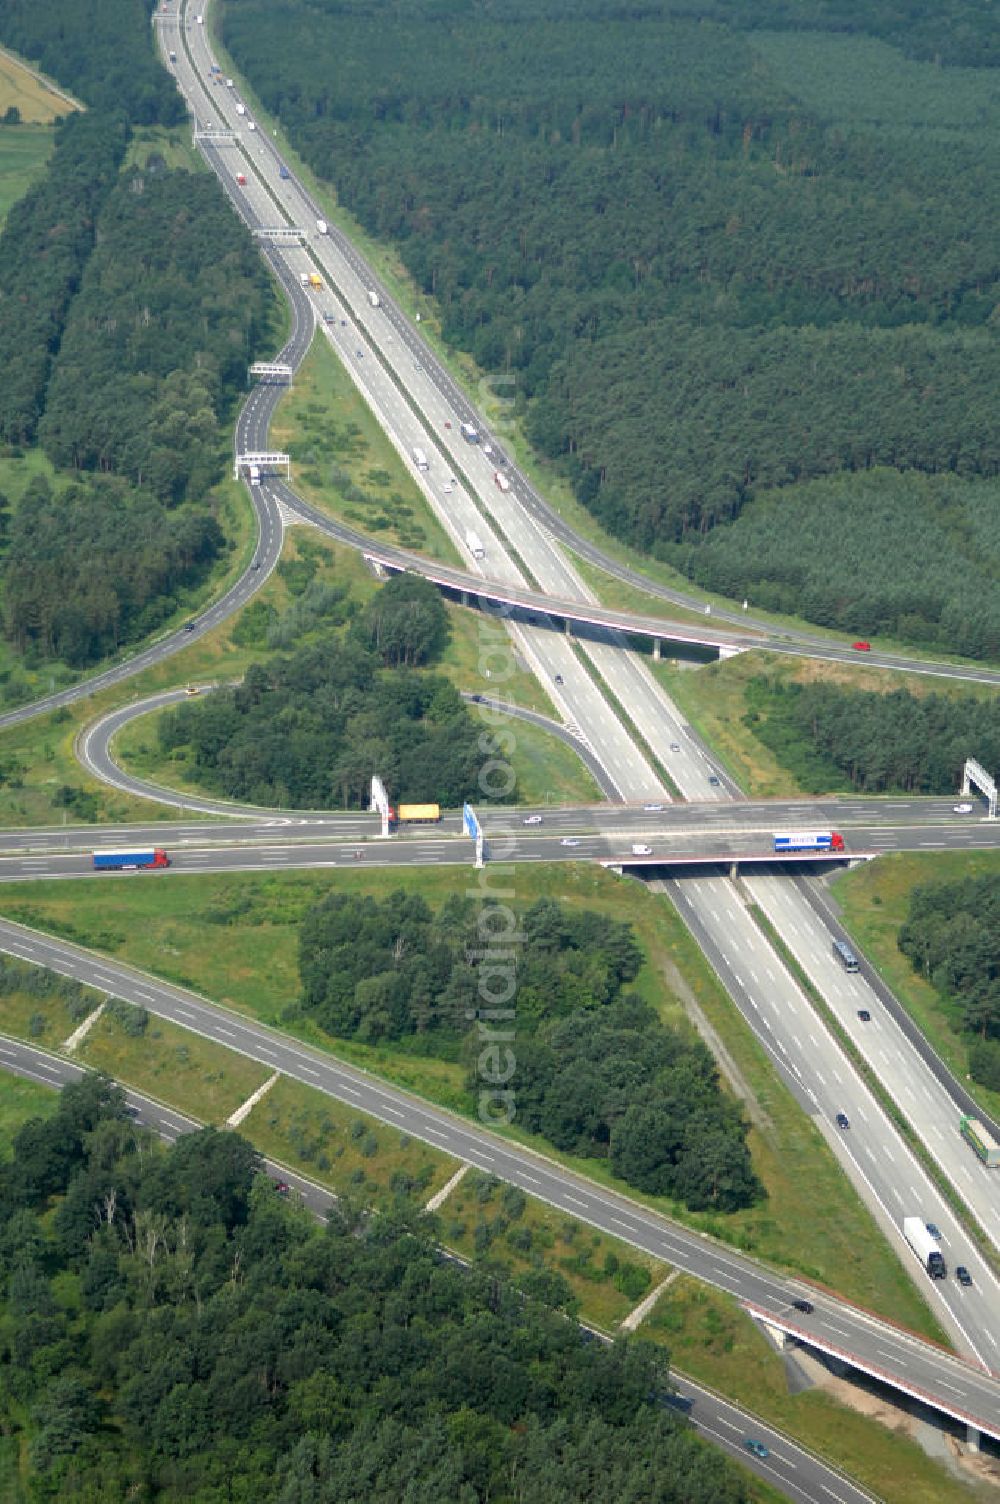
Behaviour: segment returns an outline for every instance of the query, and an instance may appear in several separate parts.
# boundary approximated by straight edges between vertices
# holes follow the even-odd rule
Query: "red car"
[[[852,647],[853,649],[858,651],[867,652],[871,650],[871,646],[870,642],[862,640],[853,642]]]

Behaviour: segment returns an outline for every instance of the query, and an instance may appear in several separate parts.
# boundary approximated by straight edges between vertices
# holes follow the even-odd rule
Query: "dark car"
[[[719,777],[715,775],[710,775],[708,781],[711,786],[718,787],[721,785],[721,781]]]
[[[283,165],[279,167],[279,175],[281,179],[290,179],[290,170],[285,166]]]
[[[682,1395],[678,1393],[669,1394],[663,1395],[663,1403],[672,1408],[686,1414],[690,1413],[693,1407],[693,1400],[687,1396]]]
[[[937,1224],[930,1222],[926,1222],[925,1225],[927,1231],[930,1236],[937,1240],[940,1240],[941,1234]]]
[[[813,1304],[809,1301],[805,1299],[796,1299],[791,1302],[793,1308],[805,1314],[809,1314],[813,1312],[814,1308]]]
[[[973,1284],[972,1278],[967,1268],[962,1265],[957,1265],[955,1271],[956,1277],[961,1285],[967,1287]]]
[[[256,571],[261,568],[260,561],[256,560],[251,565],[252,570]]]
[[[184,624],[183,630],[186,632],[190,632],[194,631],[195,627],[195,622],[188,622]]]
[[[842,1112],[838,1112],[836,1115],[836,1123],[839,1128],[844,1129],[850,1128],[849,1120],[846,1114]]]
[[[282,1196],[286,1196],[290,1194],[290,1188],[288,1184],[279,1180],[274,1180],[272,1183],[277,1194]]]
[[[859,1009],[857,1013],[858,1019],[863,1022],[867,1022],[871,1021],[871,1015],[869,1010],[865,1009]]]
[[[746,1438],[743,1443],[743,1447],[749,1452],[759,1458],[766,1458],[770,1456],[768,1447],[762,1442],[753,1438]]]
[[[564,680],[562,674],[556,674],[554,677],[555,684],[560,686],[564,684]]]

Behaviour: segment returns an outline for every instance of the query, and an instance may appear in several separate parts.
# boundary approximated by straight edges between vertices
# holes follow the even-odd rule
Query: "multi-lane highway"
[[[336,1059],[181,988],[66,942],[0,919],[0,949],[128,1001],[356,1107],[469,1164],[492,1173],[569,1214],[729,1292],[772,1323],[829,1353],[844,1356],[910,1394],[934,1399],[944,1411],[1000,1439],[1000,1378],[979,1370],[823,1292],[813,1290],[699,1234],[692,1233],[627,1198],[562,1168],[554,1161],[432,1105]],[[803,1317],[790,1302],[807,1294],[815,1310]]]
[[[233,129],[233,144],[203,143],[203,150],[249,225],[300,224],[310,236],[307,246],[270,245],[264,251],[291,304],[293,334],[277,358],[297,367],[320,326],[369,402],[461,554],[470,528],[482,534],[486,555],[457,570],[376,545],[307,506],[273,475],[252,490],[261,538],[253,560],[229,593],[184,629],[94,679],[0,718],[2,726],[114,684],[179,649],[243,605],[275,566],[281,547],[283,513],[300,518],[396,567],[417,569],[447,586],[520,607],[507,621],[515,646],[538,676],[567,724],[563,734],[583,747],[607,794],[648,807],[543,813],[541,827],[514,824],[505,860],[616,859],[635,841],[654,846],[654,860],[725,861],[767,854],[768,833],[783,826],[847,826],[852,852],[994,846],[998,827],[955,816],[950,801],[840,802],[733,806],[737,794],[640,660],[614,632],[666,637],[672,629],[654,616],[600,608],[557,542],[663,599],[694,609],[692,598],[649,582],[575,535],[534,491],[514,465],[504,464],[507,486],[497,484],[497,445],[462,443],[459,424],[470,420],[490,438],[433,353],[383,291],[345,236],[313,233],[320,211],[294,177],[281,177],[273,143],[236,111],[237,93],[210,83],[207,27],[183,28],[183,8],[173,33],[178,78],[199,122]],[[735,1292],[778,1325],[788,1325],[788,1288],[739,1259],[741,1287],[730,1284],[732,1255],[706,1247],[632,1205],[571,1177],[464,1125],[264,1030],[106,960],[6,927],[2,947],[113,990],[266,1062],[281,1056],[282,1068],[351,1101],[366,1093],[370,1110],[439,1145],[601,1225]],[[808,1112],[826,1126],[841,1095],[869,1137],[829,1134],[835,1149],[892,1237],[903,1214],[892,1203],[906,1191],[945,1224],[931,1187],[752,921],[732,884],[709,876],[673,893],[705,950]],[[170,846],[173,873],[469,861],[469,845],[454,839],[452,823],[385,844],[361,839],[374,833],[371,817],[253,814],[132,784],[131,791],[207,815],[242,815],[235,829],[183,823],[149,825],[146,840]],[[919,1357],[892,1345],[902,1339],[879,1326],[874,1353],[863,1347],[871,1327],[838,1302],[819,1303],[809,1325],[813,1339],[915,1393],[932,1393],[943,1408],[990,1431],[1000,1395],[918,1343]],[[961,1348],[991,1367],[1000,1332],[998,1291],[957,1228],[947,1225],[948,1249],[978,1275],[971,1292],[930,1290]],[[0,881],[93,875],[79,832],[0,832]],[[735,612],[716,610],[704,626],[678,629],[675,636],[729,647],[759,645],[851,661],[851,649],[805,634],[778,633]],[[830,951],[825,915],[789,887],[761,877],[748,890],[798,936],[803,955]],[[236,452],[263,451],[280,387],[263,385],[253,390],[239,418]],[[108,750],[114,715],[81,739],[83,761],[99,776],[130,786]],[[905,1084],[914,1039],[873,1029],[872,1059]],[[870,664],[1000,683],[1000,673],[871,654]],[[941,1074],[912,1088],[907,1111],[943,1108]],[[670,806],[659,763],[685,798],[704,801],[700,808]],[[576,647],[555,626],[554,617],[590,624]],[[117,844],[140,836],[103,827],[93,844]],[[656,760],[639,746],[612,701],[624,706]],[[497,837],[512,817],[490,811],[486,829]],[[324,286],[307,292],[300,278],[320,267]],[[837,994],[839,981],[817,968],[821,991]],[[951,1147],[943,1151],[962,1190],[962,1168]],[[426,473],[412,462],[415,445],[431,456]]]
[[[281,177],[282,160],[266,133],[251,130],[248,116],[239,114],[238,93],[209,83],[212,54],[207,27],[188,29],[178,52],[177,77],[197,119],[233,131],[252,169],[243,195],[262,224],[299,226],[309,238],[309,250],[295,270],[308,272],[319,266],[332,278],[342,304],[337,313],[347,319],[345,341],[347,367],[356,375],[367,353],[378,351],[410,407],[425,420],[430,454],[440,451],[450,461],[450,474],[467,476],[479,494],[484,508],[529,564],[540,584],[549,567],[563,580],[574,580],[574,589],[565,602],[568,612],[579,611],[581,587],[563,557],[549,546],[555,539],[608,573],[688,611],[704,612],[703,600],[653,581],[582,537],[536,492],[467,400],[420,331],[393,302],[348,238],[329,222],[325,237],[314,232],[324,212],[293,173]],[[728,622],[739,631],[719,638],[711,621],[690,640],[751,643],[851,662],[855,656],[849,646],[809,632],[792,632],[723,605],[711,608],[711,617]],[[874,665],[1000,682],[1000,673],[875,652],[865,660]],[[462,445],[461,423],[472,423],[481,436],[478,448]],[[630,615],[581,615],[607,625],[625,624]],[[552,606],[552,577],[534,603],[542,611]],[[500,460],[510,489],[499,491],[493,483]],[[649,617],[641,630],[648,631],[657,618]]]
[[[532,576],[548,600],[573,596],[590,611],[593,604],[578,577],[537,523],[537,514],[527,505],[523,478],[509,466],[506,485],[490,489],[492,464],[478,447],[464,454],[451,418],[450,398],[428,377],[425,361],[415,361],[402,382],[399,356],[385,318],[394,309],[382,298],[370,300],[372,278],[349,245],[337,236],[316,241],[309,254],[318,260],[331,284],[323,293],[335,299],[328,327],[341,332],[345,365],[353,371],[374,350],[382,362],[364,366],[363,387],[404,457],[417,436],[437,461],[443,456],[449,503],[426,481],[425,490],[449,531],[459,542],[479,506],[497,534],[514,542],[519,560],[529,560]],[[687,797],[696,797],[708,781],[705,751],[688,735],[677,713],[635,655],[624,651],[620,640],[608,639],[584,645],[592,664],[614,688],[649,747],[669,747],[676,757],[670,768],[672,779]],[[606,711],[600,725],[586,718],[605,767],[622,773],[620,788],[636,797],[653,797],[662,792],[651,767],[634,754],[620,764],[621,728]],[[728,910],[731,921],[734,896],[718,878],[685,888],[694,927],[704,933],[706,944],[722,945],[722,934],[714,934],[712,916]],[[872,1105],[874,1145],[867,1149],[882,1165],[902,1153],[912,1190],[931,1206],[935,1197],[886,1117]],[[958,1288],[935,1291],[936,1299],[945,1301],[952,1326],[967,1349],[982,1357],[955,1308],[994,1306],[996,1293],[987,1278],[984,1289],[966,1297]],[[804,1061],[795,1066],[800,1077],[809,1079],[808,1100],[817,1106],[826,1063],[837,1055],[835,1044],[822,1030],[821,1062]],[[586,710],[586,684],[579,672],[552,676],[563,689],[556,702],[568,717]],[[822,927],[815,913],[802,903],[800,917],[810,932],[803,942],[812,948],[823,941]],[[867,1179],[862,1188],[878,1214],[887,1203]],[[751,937],[745,914],[740,943],[768,950],[759,934]],[[266,173],[275,166],[261,147],[265,169],[254,191],[272,192]],[[581,855],[600,855],[599,837],[580,838]],[[724,843],[700,848],[722,858],[740,849]],[[721,801],[735,793],[716,774],[713,782]],[[500,546],[500,573],[519,573]],[[810,1012],[806,999],[792,986],[798,1009]],[[839,1154],[853,1173],[852,1154],[838,1144]],[[424,861],[443,855],[416,847]],[[765,968],[769,976],[784,973],[778,962]],[[674,845],[669,855],[683,860],[685,848]],[[729,986],[743,992],[741,981],[734,975]],[[904,1062],[910,1045],[906,1041],[899,1052]],[[489,531],[491,555],[499,549]],[[450,473],[462,474],[469,490]],[[210,62],[207,51],[201,65],[207,71]],[[351,356],[350,345],[356,339],[362,340]],[[530,654],[537,670],[546,668]],[[302,197],[300,188],[286,190]]]

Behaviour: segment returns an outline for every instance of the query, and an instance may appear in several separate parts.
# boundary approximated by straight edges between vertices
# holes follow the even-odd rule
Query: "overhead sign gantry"
[[[287,453],[275,452],[237,452],[234,459],[234,479],[239,479],[241,469],[248,470],[257,470],[261,473],[278,469],[284,469],[286,477],[290,477],[290,457]]]
[[[249,366],[249,376],[269,381],[286,381],[289,387],[292,388],[293,376],[293,368],[290,364],[279,362],[258,361]]]
[[[974,788],[986,797],[988,804],[988,819],[996,820],[998,812],[998,796],[997,783],[976,759],[970,758],[965,761],[963,772],[962,797],[966,797]]]

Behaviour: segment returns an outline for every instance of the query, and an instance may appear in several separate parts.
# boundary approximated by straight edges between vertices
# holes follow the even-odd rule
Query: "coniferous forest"
[[[12,210],[0,238],[0,356],[6,376],[0,398],[0,439],[10,460],[40,449],[56,471],[33,478],[12,507],[0,496],[0,620],[5,638],[30,667],[51,660],[81,669],[158,628],[218,559],[225,541],[209,493],[224,474],[229,444],[223,435],[245,386],[247,362],[267,339],[275,304],[267,273],[252,242],[210,175],[171,168],[153,151],[141,169],[124,161],[136,127],[174,124],[184,117],[182,100],[151,49],[149,7],[137,0],[104,0],[87,8],[57,0],[43,7],[0,0],[0,39],[36,59],[89,105],[59,122],[48,172]],[[21,679],[7,684],[8,699],[28,692]]]
[[[246,0],[226,12],[226,41],[302,152],[370,231],[395,242],[418,285],[439,307],[446,341],[471,352],[488,373],[509,376],[530,436],[566,473],[578,497],[611,533],[678,565],[702,583],[857,633],[881,631],[984,658],[1000,653],[1000,547],[996,527],[1000,455],[993,416],[1000,384],[1000,277],[993,229],[1000,204],[998,46],[992,12],[965,0],[927,6],[824,0],[804,8],[781,0],[660,0],[632,9],[610,0],[515,0],[499,9],[483,0],[404,0],[390,9],[380,0]]]

